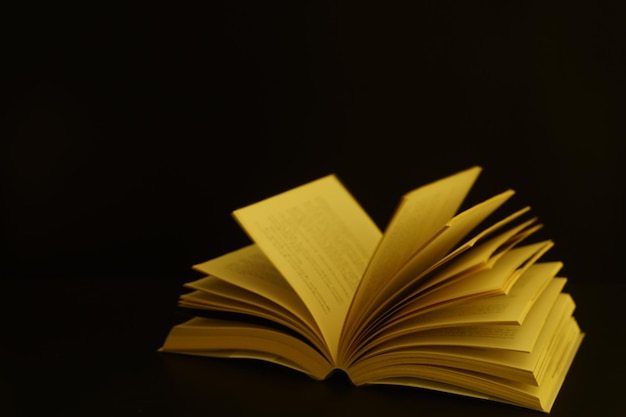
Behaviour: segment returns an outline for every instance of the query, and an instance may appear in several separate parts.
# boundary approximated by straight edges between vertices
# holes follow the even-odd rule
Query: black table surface
[[[0,416],[54,415],[75,416],[136,416],[279,415],[387,415],[454,416],[463,415],[488,416],[537,416],[538,412],[490,402],[418,389],[397,387],[353,387],[341,373],[321,383],[289,369],[257,361],[191,357],[156,352],[170,327],[181,319],[175,308],[181,282],[174,280],[50,280],[8,280],[3,291],[0,373]],[[621,378],[626,370],[622,347],[621,288],[607,288],[600,285],[568,283],[568,290],[578,303],[576,317],[587,334],[552,411],[553,416],[621,415],[623,383]]]

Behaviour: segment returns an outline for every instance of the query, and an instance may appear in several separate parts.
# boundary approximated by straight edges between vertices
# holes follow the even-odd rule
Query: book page
[[[406,304],[403,310],[408,313],[422,309],[435,308],[455,299],[459,300],[475,298],[482,296],[504,294],[508,293],[517,279],[547,251],[553,245],[552,241],[544,241],[514,248],[504,254],[490,269],[486,269],[476,273],[465,279],[455,280],[423,294],[418,294],[411,302]]]
[[[564,343],[577,333],[571,314],[575,306],[571,297],[561,297],[563,309],[553,307],[531,352],[503,349],[480,349],[464,346],[448,345],[398,346],[398,343],[383,343],[363,354],[355,364],[349,368],[350,375],[362,378],[364,373],[370,373],[369,378],[374,378],[379,369],[389,367],[392,363],[421,364],[433,366],[454,364],[455,369],[478,372],[495,377],[537,386],[542,383],[546,376],[546,363],[562,348]]]
[[[355,301],[355,314],[361,314],[359,304],[364,303],[381,288],[387,284],[389,278],[407,263],[412,256],[444,230],[446,224],[456,213],[481,170],[478,166],[416,189],[404,195],[390,223],[386,229],[380,245],[377,249],[360,285],[358,297]]]
[[[553,279],[543,291],[527,315],[523,324],[488,324],[438,328],[421,331],[398,332],[399,336],[375,340],[372,345],[380,344],[380,352],[386,349],[393,350],[415,346],[460,346],[495,349],[508,349],[523,352],[531,352],[546,322],[550,319],[563,317],[564,302],[572,298],[561,292],[564,284],[563,280]],[[566,315],[571,315],[572,311],[568,311]],[[553,311],[555,316],[549,318]],[[385,340],[381,344],[380,340]]]
[[[537,218],[533,218],[494,237],[486,241],[482,242],[477,246],[474,246],[479,239],[475,237],[471,239],[470,244],[466,244],[454,251],[437,262],[424,273],[427,273],[439,268],[435,275],[430,277],[419,289],[422,292],[433,286],[438,285],[450,279],[457,277],[461,274],[478,270],[492,267],[495,262],[501,255],[514,246],[539,229],[542,225],[533,225]],[[483,235],[484,231],[478,234]]]
[[[202,356],[258,359],[268,361],[292,368],[305,373],[316,379],[323,379],[332,371],[333,367],[329,360],[312,347],[303,341],[282,331],[258,324],[209,318],[196,317],[188,321],[174,326],[170,331],[160,351]]]
[[[243,208],[234,211],[233,216],[295,290],[316,320],[331,349],[336,350],[342,325],[360,279],[381,237],[380,230],[333,174]]]
[[[552,279],[560,280],[563,286],[566,282],[565,278],[555,278],[556,273],[561,267],[561,263],[557,262],[533,264],[519,279],[508,294],[497,295],[456,304],[420,314],[408,319],[402,326],[406,326],[412,329],[421,329],[482,323],[522,324],[528,312],[538,297]]]
[[[346,330],[344,337],[349,340],[357,327],[358,318],[362,316],[376,294],[387,284],[389,279],[422,247],[445,229],[445,225],[454,215],[459,208],[481,170],[480,166],[469,169],[418,188],[404,195],[393,217],[385,231],[384,235],[363,277],[344,326]]]
[[[457,320],[457,325],[471,325],[473,320],[477,323],[488,323],[492,320],[513,322],[524,318],[534,301],[520,299],[521,305],[513,309],[518,311],[515,321],[502,315],[508,303],[500,296],[512,293],[502,288],[519,281],[549,246],[549,243],[534,244],[514,249],[506,253],[492,268],[476,273],[472,277],[453,282],[434,291],[409,300],[392,314],[386,317],[384,323],[378,323],[367,336],[367,342],[361,340],[360,345],[354,346],[352,356],[358,356],[358,352],[370,349],[372,342],[376,344],[395,333],[411,333],[434,328],[453,327],[452,322]],[[551,277],[544,272],[544,282]],[[454,312],[458,307],[459,315],[455,317]]]
[[[253,244],[193,266],[193,269],[208,275],[211,275],[231,284],[245,289],[266,298],[287,309],[305,322],[313,329],[317,327],[313,318],[307,308],[291,286],[257,246]]]
[[[219,312],[228,314],[233,313],[257,318],[263,321],[269,321],[285,327],[301,335],[328,357],[330,357],[330,353],[322,336],[314,329],[297,318],[289,311],[275,304],[264,298],[240,288],[229,284],[213,277],[208,277],[194,282],[192,288],[199,288],[191,292],[180,296],[178,306],[190,309],[207,311],[207,316],[225,316],[212,313]],[[200,316],[204,316],[204,314],[195,313]],[[256,321],[256,319],[242,321]]]
[[[389,279],[389,283],[383,287],[377,295],[378,299],[385,300],[399,293],[401,289],[405,288],[409,285],[414,285],[417,279],[432,266],[437,265],[439,261],[463,239],[468,233],[513,195],[513,191],[507,191],[476,205],[454,217],[446,223],[446,228],[408,261],[400,270]],[[478,255],[478,250],[470,253]]]
[[[429,330],[409,336],[425,344],[427,340],[434,344],[438,343],[489,348],[508,349],[526,352],[531,352],[557,300],[568,300],[569,296],[561,293],[564,284],[562,280],[554,279],[542,293],[527,315],[522,325],[513,324],[493,325],[462,326]],[[559,312],[554,316],[560,318],[562,305],[558,304],[555,310]],[[572,311],[568,311],[567,315],[571,315]]]

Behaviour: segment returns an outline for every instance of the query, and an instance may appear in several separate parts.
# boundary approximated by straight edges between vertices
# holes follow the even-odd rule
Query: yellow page
[[[502,233],[479,245],[475,246],[478,241],[524,213],[528,209],[523,209],[509,216],[477,234],[462,245],[427,269],[419,276],[406,284],[401,290],[395,292],[403,298],[394,296],[392,305],[381,304],[378,311],[384,311],[386,316],[396,315],[406,310],[405,306],[423,294],[433,291],[433,287],[442,287],[452,284],[456,281],[465,277],[471,280],[471,277],[482,271],[493,268],[494,264],[505,254],[518,243],[539,228],[540,226],[529,227],[537,220],[533,219]],[[436,272],[434,276],[429,276],[425,281],[421,278],[439,266],[449,263],[444,269]],[[418,315],[424,311],[418,311]]]
[[[294,289],[312,314],[333,353],[337,349],[342,325],[360,279],[382,235],[378,227],[334,175],[330,175],[246,207],[234,211],[233,216]]]
[[[514,192],[508,191],[476,205],[451,219],[444,230],[406,263],[399,272],[389,278],[389,283],[375,296],[380,300],[389,300],[411,285],[415,285],[416,281],[424,271],[428,270],[430,266],[435,265],[441,259],[474,228],[507,200]],[[384,305],[380,304],[374,307],[380,310]]]
[[[320,341],[322,338],[311,316],[300,317],[284,305],[273,301],[254,292],[229,283],[213,276],[208,276],[184,285],[194,291],[180,296],[180,304],[196,304],[196,308],[201,308],[235,312],[253,315],[283,322],[287,321],[296,324],[300,329],[304,329],[309,334],[315,334]]]
[[[287,317],[294,320],[303,321],[295,314],[285,307],[255,293],[234,285],[232,285],[213,276],[208,276],[186,284],[185,287],[195,291],[180,295],[180,301],[196,300],[200,303],[204,303],[209,308],[217,308],[221,310],[227,310],[237,311],[237,306],[249,306],[251,309],[251,313],[257,309],[267,310],[275,312],[279,317]]]
[[[366,308],[393,275],[409,261],[413,255],[438,234],[459,208],[481,170],[480,166],[469,169],[418,188],[404,195],[391,221],[385,231],[384,235],[360,284],[359,289],[346,324],[351,328],[353,321],[362,316]]]
[[[307,323],[312,328],[316,328],[315,322],[307,308],[298,295],[276,268],[256,245],[250,245],[202,263],[193,266],[193,269],[218,278],[223,281],[262,296],[287,309]]]
[[[511,324],[518,325],[523,324],[524,320],[536,301],[551,282],[555,280],[561,284],[561,289],[565,284],[566,278],[553,278],[562,265],[558,261],[531,265],[513,287],[508,294],[488,297],[470,301],[453,303],[442,308],[421,313],[408,314],[403,317],[392,319],[369,338],[369,342],[364,344],[353,356],[359,356],[359,352],[368,352],[374,354],[375,346],[406,335],[439,328],[469,326],[481,326],[495,324]]]
[[[546,241],[531,244],[511,249],[497,260],[491,269],[486,269],[464,278],[447,283],[415,298],[412,302],[408,303],[403,309],[407,314],[422,309],[436,308],[447,302],[466,299],[488,295],[506,294],[521,275],[544,253],[552,246],[552,241]]]
[[[526,317],[522,325],[509,324],[463,326],[435,329],[412,333],[397,339],[403,344],[419,346],[430,345],[452,345],[502,349],[508,349],[526,352],[531,352],[558,298],[566,295],[561,293],[563,286],[563,280],[554,279],[542,293]],[[554,313],[560,310],[558,305]]]
[[[187,294],[180,295],[179,306],[193,309],[217,311],[249,315],[268,320],[289,328],[302,335],[321,351],[330,357],[330,353],[320,333],[309,325],[304,323],[287,310],[255,294],[223,282],[216,278],[210,277],[194,283],[199,289]],[[240,292],[236,298],[232,298],[233,290]],[[224,296],[212,290],[223,291]]]
[[[441,270],[436,272],[434,276],[429,278],[427,282],[419,286],[419,292],[424,292],[429,288],[441,284],[450,279],[453,279],[465,273],[471,273],[483,269],[492,267],[499,257],[522,240],[536,231],[541,226],[537,225],[531,228],[530,227],[537,219],[531,219],[492,238],[477,246],[472,247],[463,252],[455,250],[451,256],[447,256],[440,262],[436,263],[425,272],[425,274],[443,266]]]
[[[489,260],[495,249],[483,244],[478,247],[476,246],[479,242],[483,242],[486,238],[509,224],[530,210],[530,207],[526,207],[509,215],[505,218],[480,231],[480,232],[474,235],[453,251],[441,259],[426,271],[423,274],[427,273],[445,264],[451,265],[459,261],[458,257],[466,257],[475,258],[475,264],[486,264]],[[456,271],[450,271],[449,276],[455,275],[465,269],[473,268],[475,265],[465,263]],[[536,222],[536,217],[515,228],[515,230],[522,230]],[[499,246],[496,242],[503,238],[503,242],[508,239],[504,233],[496,237],[491,239],[492,244]],[[464,255],[470,248],[475,255]],[[505,232],[515,234],[515,231]]]
[[[470,232],[474,228],[513,195],[513,191],[508,191],[498,195],[475,206],[452,218],[446,225],[446,229],[424,248],[409,260],[395,276],[392,282],[391,291],[395,293],[407,283],[412,281],[432,265],[434,265],[442,258]]]
[[[546,375],[546,367],[555,353],[562,348],[575,330],[571,321],[575,305],[571,297],[561,294],[558,299],[545,324],[531,352],[527,352],[505,349],[479,349],[463,346],[443,346],[437,345],[398,347],[398,343],[386,343],[368,350],[349,370],[351,377],[359,374],[370,373],[364,378],[374,378],[378,368],[387,367],[395,363],[437,366],[449,366],[453,364],[456,369],[472,371],[510,380],[536,385],[540,384]]]
[[[393,319],[390,323],[392,329],[411,329],[411,331],[433,328],[466,325],[497,323],[506,324],[522,324],[530,309],[536,300],[552,279],[558,279],[564,283],[565,278],[554,278],[556,274],[562,265],[559,261],[533,264],[521,276],[508,294],[505,294],[468,301],[451,305],[424,313],[408,317],[396,323]]]
[[[174,326],[159,351],[202,356],[258,359],[272,362],[304,372],[317,379],[323,379],[331,372],[333,367],[326,358],[305,342],[284,332],[261,325],[252,323],[196,317],[188,321]]]

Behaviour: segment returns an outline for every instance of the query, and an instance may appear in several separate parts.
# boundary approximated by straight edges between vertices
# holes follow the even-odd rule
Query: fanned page
[[[333,353],[337,351],[342,326],[359,282],[382,234],[373,221],[333,174],[235,211],[233,216],[294,289],[312,314]]]
[[[298,317],[312,329],[317,329],[314,320],[310,313],[293,289],[260,250],[257,245],[248,245],[248,246],[202,263],[193,266],[194,269],[208,275],[214,276],[232,285],[246,289],[252,293],[263,297],[285,308],[294,315]]]
[[[327,357],[332,357],[316,322],[300,298],[289,284],[265,256],[256,245],[253,244],[194,266],[193,269],[208,275],[200,279],[185,284],[186,287],[196,291],[181,296],[181,306],[186,306],[191,308],[208,309],[241,313],[264,318],[286,326],[307,338]]]
[[[444,230],[446,224],[455,214],[481,171],[481,167],[473,167],[466,170],[418,188],[406,194],[401,201],[362,279],[344,326],[345,333],[342,337],[346,342],[351,339],[358,327],[359,319],[377,307],[372,301],[378,299],[381,291],[389,283],[389,279],[397,272],[426,244]],[[342,348],[348,347],[343,343]]]

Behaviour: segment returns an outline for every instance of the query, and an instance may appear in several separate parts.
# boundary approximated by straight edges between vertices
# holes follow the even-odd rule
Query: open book
[[[525,207],[501,217],[494,212],[515,193],[510,189],[456,214],[482,168],[476,166],[405,193],[384,234],[333,174],[232,212],[234,217],[254,243],[193,267],[203,277],[184,285],[189,289],[181,296],[179,305],[191,313],[191,319],[172,328],[160,350],[164,352],[217,357],[261,359],[295,369],[321,381],[337,369],[343,370],[354,384],[392,384],[425,388],[488,399],[549,412],[584,336],[573,316],[575,305],[570,295],[562,291],[567,279],[557,276],[561,262],[540,262],[540,258],[554,244],[550,241],[528,242],[530,236],[541,227]]]

